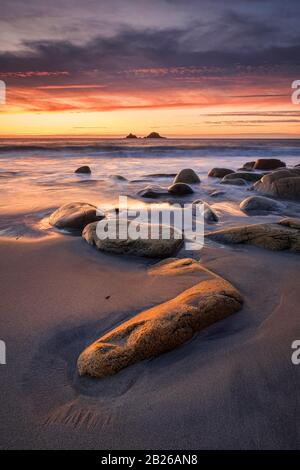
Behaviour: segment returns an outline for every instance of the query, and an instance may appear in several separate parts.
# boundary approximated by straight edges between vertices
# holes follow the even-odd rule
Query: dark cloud
[[[290,82],[300,77],[300,37],[299,28],[300,2],[287,0],[283,3],[278,0],[253,1],[219,0],[152,0],[113,0],[106,2],[91,0],[84,2],[73,0],[42,2],[35,0],[2,0],[1,5],[0,34],[0,76],[7,82],[8,88],[35,88],[58,97],[63,94],[83,95],[85,86],[90,91],[89,99],[93,102],[92,87],[115,93],[146,91],[155,93],[162,99],[154,105],[164,106],[163,95],[179,90],[199,90],[199,95],[211,92],[225,96],[229,99],[263,99],[274,100],[290,96]],[[169,105],[177,106],[181,102],[173,97],[169,99]],[[17,100],[25,102],[29,98],[22,94]],[[67,109],[78,106],[70,101],[66,105]],[[145,105],[137,99],[133,106]],[[131,102],[123,101],[123,106],[132,106]],[[196,102],[203,103],[202,96],[198,97]],[[192,102],[196,99],[187,97],[186,102]],[[110,102],[109,109],[118,105]],[[101,96],[101,106],[106,106]],[[39,95],[42,102],[45,95]],[[61,104],[54,103],[54,109]]]
[[[121,86],[125,76],[128,84],[143,79],[153,83],[158,78],[160,83],[162,78],[161,69],[165,70],[163,78],[172,79],[198,78],[213,77],[219,78],[231,76],[236,77],[246,75],[277,75],[295,78],[300,72],[300,63],[296,61],[300,54],[300,43],[282,47],[271,46],[260,50],[252,51],[237,47],[231,50],[224,50],[192,51],[188,48],[183,47],[186,30],[174,29],[158,31],[150,30],[141,31],[137,30],[124,30],[109,38],[98,37],[83,45],[76,45],[70,42],[62,41],[28,41],[24,42],[27,52],[17,53],[0,53],[0,73],[10,76],[12,81],[17,79],[30,77],[32,85],[44,83],[43,74],[54,77],[57,83],[79,83],[83,80],[87,83],[98,80],[111,85],[117,84]],[[141,68],[145,73],[135,73]]]

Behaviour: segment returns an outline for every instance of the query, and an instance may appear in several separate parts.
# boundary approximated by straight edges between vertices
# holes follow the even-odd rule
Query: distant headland
[[[150,134],[144,137],[144,138],[159,139],[163,139],[167,138],[162,136],[157,132],[151,132]],[[140,138],[135,135],[136,134],[130,133],[126,136],[126,139],[135,139]]]

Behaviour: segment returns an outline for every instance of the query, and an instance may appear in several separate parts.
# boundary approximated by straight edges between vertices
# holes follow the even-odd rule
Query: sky
[[[51,0],[1,0],[0,31],[0,79],[6,84],[6,104],[0,104],[0,136],[15,136],[47,135],[52,136],[123,136],[130,132],[143,136],[154,130],[166,136],[191,137],[298,137],[300,126],[300,105],[291,104],[292,82],[300,78],[300,2],[296,0],[184,0]]]

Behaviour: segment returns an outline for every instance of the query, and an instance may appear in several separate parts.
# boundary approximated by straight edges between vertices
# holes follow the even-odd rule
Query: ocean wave
[[[283,155],[296,156],[300,156],[300,140],[284,140],[280,139],[276,140],[244,140],[228,139],[217,142],[214,140],[193,140],[189,142],[180,140],[154,144],[143,141],[134,145],[130,144],[126,141],[122,142],[76,143],[54,142],[37,143],[33,142],[27,143],[14,143],[0,142],[0,154],[13,153],[33,153],[62,154],[89,154],[105,156],[106,153],[111,156],[124,157],[137,156],[141,157],[154,156],[191,156],[195,155],[202,156],[247,156],[251,155],[256,156],[278,156]]]

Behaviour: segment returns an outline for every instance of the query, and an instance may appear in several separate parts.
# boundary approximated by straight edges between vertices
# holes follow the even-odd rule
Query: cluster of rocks
[[[257,172],[252,172],[240,171],[236,172],[233,170],[225,168],[214,168],[209,171],[208,176],[221,179],[221,184],[226,184],[238,186],[244,186],[248,183],[252,183],[258,181],[262,176],[262,174]]]
[[[153,225],[124,221],[116,215],[114,220],[91,204],[76,202],[59,207],[50,217],[49,222],[55,227],[82,232],[83,239],[98,250],[104,252],[165,259],[149,269],[149,275],[156,276],[192,275],[199,276],[197,283],[174,298],[150,309],[145,310],[106,333],[81,352],[77,362],[79,374],[102,378],[116,373],[122,369],[142,360],[153,357],[177,347],[191,339],[196,332],[240,310],[243,302],[242,296],[230,283],[206,269],[198,262],[189,258],[179,259],[170,257],[178,252],[183,242],[183,234],[168,226],[170,237],[165,237],[163,232],[166,227],[157,225],[158,238],[151,237]],[[221,179],[222,184],[246,185],[253,184],[253,189],[260,195],[252,195],[240,202],[240,209],[250,215],[259,213],[280,212],[285,210],[286,204],[278,199],[300,200],[300,164],[291,169],[285,167],[284,162],[276,159],[261,159],[247,163],[237,172],[226,168],[213,168],[207,176]],[[245,244],[276,251],[286,250],[300,254],[300,218],[285,218],[277,222],[246,225],[208,232],[204,237],[215,242],[225,244]],[[178,172],[170,186],[166,188],[156,185],[147,186],[137,194],[141,197],[154,199],[166,196],[182,196],[194,193],[193,185],[201,183],[199,176],[189,167]],[[202,204],[205,222],[213,223],[218,221],[218,215],[207,202],[198,199],[193,202],[193,209],[197,210],[198,205]],[[99,237],[99,223],[104,230],[109,223],[115,223],[118,235],[112,239]],[[129,224],[134,224],[150,236],[135,239],[128,235]],[[75,173],[91,173],[88,166],[78,168]],[[118,181],[127,181],[124,177],[117,175],[110,176]],[[218,197],[224,191],[214,191],[209,196]],[[121,228],[122,224],[126,225],[126,238]]]
[[[143,238],[135,240],[128,235],[125,239],[120,236],[113,239],[108,238],[100,239],[97,235],[97,224],[101,221],[104,230],[108,223],[112,224],[116,223],[116,234],[121,233],[121,225],[124,220],[111,218],[107,219],[105,213],[101,211],[91,204],[80,202],[75,203],[65,204],[52,213],[49,219],[49,223],[57,228],[69,231],[74,231],[82,233],[82,237],[91,245],[95,246],[98,250],[105,252],[147,257],[160,258],[168,257],[177,252],[183,243],[183,235],[171,227],[168,227],[169,233],[169,238],[165,237],[163,232],[164,226],[160,225],[157,227],[158,239],[153,239],[150,235],[150,230],[153,230],[153,226],[147,225],[146,227],[137,223],[139,230],[148,230],[148,238]],[[131,221],[126,223],[132,226],[135,222]]]
[[[191,194],[195,193],[191,185],[195,184],[199,184],[201,182],[199,177],[194,170],[188,168],[186,169],[182,169],[175,177],[172,184],[168,188],[164,188],[158,185],[150,185],[144,188],[138,192],[138,196],[145,198],[150,198],[155,199],[164,196],[172,195],[175,196],[182,196]]]
[[[151,132],[151,133],[144,137],[144,138],[157,139],[162,139],[166,138],[162,136],[157,132]],[[126,137],[126,139],[137,139],[138,137],[134,134],[133,133],[129,133]]]
[[[286,164],[280,159],[259,159],[255,161],[246,162],[242,168],[236,172],[227,168],[213,168],[208,174],[208,176],[221,179],[221,184],[231,184],[239,186],[245,186],[249,183],[253,183],[253,190],[261,194],[281,199],[300,200],[300,166],[299,164],[292,168],[286,168]]]

